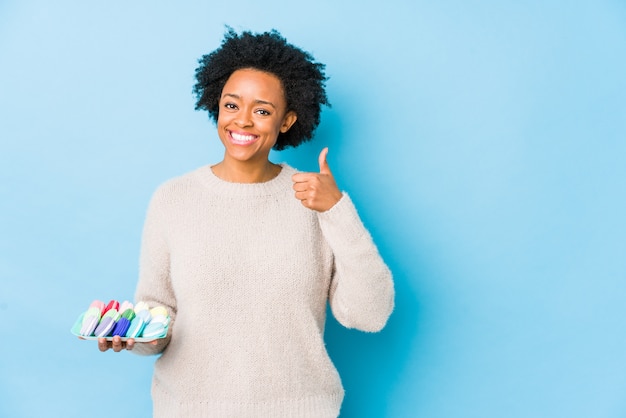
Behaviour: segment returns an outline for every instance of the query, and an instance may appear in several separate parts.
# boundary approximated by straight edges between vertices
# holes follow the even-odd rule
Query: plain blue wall
[[[624,1],[333,1],[147,2],[1,1],[0,6],[0,314],[3,338],[0,344],[0,417],[143,417],[151,406],[149,391],[153,358],[98,352],[94,344],[72,338],[68,329],[92,299],[133,298],[140,236],[146,204],[155,187],[168,178],[219,160],[223,150],[205,113],[194,112],[191,88],[197,59],[219,45],[225,25],[258,31],[274,28],[327,64],[328,91],[333,107],[326,110],[314,143],[273,155],[301,169],[314,170],[320,148],[330,146],[329,161],[341,186],[351,194],[395,275],[398,305],[386,329],[377,335],[345,330],[330,318],[326,332],[329,351],[342,375],[347,392],[342,417],[549,417],[614,418],[626,416],[626,9]]]

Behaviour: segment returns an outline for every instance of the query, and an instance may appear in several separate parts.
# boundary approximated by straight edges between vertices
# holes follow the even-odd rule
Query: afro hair
[[[319,124],[322,105],[329,105],[325,90],[326,77],[324,73],[325,66],[314,61],[312,55],[290,44],[275,30],[259,34],[246,31],[238,35],[232,28],[228,28],[220,47],[211,53],[202,56],[199,60],[199,65],[195,72],[196,82],[192,90],[197,99],[195,110],[207,110],[211,119],[216,123],[219,111],[219,103],[223,88],[231,74],[237,70],[250,68],[273,74],[281,81],[286,96],[287,110],[297,113],[297,119],[293,126],[285,133],[279,133],[274,149],[282,150],[288,147],[295,147],[311,139],[315,130]]]

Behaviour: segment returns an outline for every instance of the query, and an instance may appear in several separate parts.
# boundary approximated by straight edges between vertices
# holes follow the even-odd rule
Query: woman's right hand
[[[127,339],[129,340],[123,341],[121,339],[121,337],[115,336],[110,342],[104,338],[98,338],[98,349],[102,352],[108,351],[109,349],[113,349],[114,352],[119,352],[123,350],[132,350],[135,344],[135,340],[132,338]],[[158,340],[155,340],[148,342],[149,344],[156,345]]]
[[[135,341],[132,337],[126,341],[122,341],[120,336],[115,336],[112,341],[109,341],[104,338],[98,338],[98,348],[102,353],[112,348],[114,352],[119,352],[123,350],[130,350],[134,347]]]

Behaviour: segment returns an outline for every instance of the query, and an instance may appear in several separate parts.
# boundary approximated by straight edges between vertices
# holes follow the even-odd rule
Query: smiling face
[[[219,104],[219,111],[217,123],[218,134],[225,147],[224,163],[240,163],[267,164],[270,150],[275,144],[279,133],[287,131],[297,119],[296,114],[292,111],[287,112],[285,94],[280,80],[273,74],[253,69],[241,69],[234,72],[224,86]]]

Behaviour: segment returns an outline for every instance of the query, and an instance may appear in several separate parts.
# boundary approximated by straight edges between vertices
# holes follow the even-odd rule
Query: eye
[[[264,109],[259,109],[255,112],[263,116],[268,116],[272,114],[268,111]]]
[[[237,106],[233,103],[229,102],[225,102],[227,103],[224,103],[223,107],[230,110],[236,110],[237,108]]]

